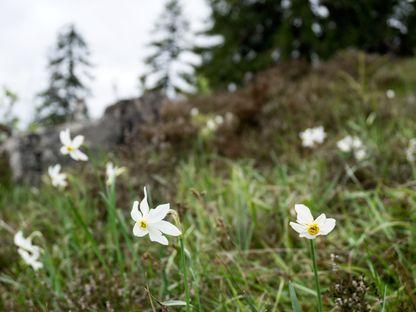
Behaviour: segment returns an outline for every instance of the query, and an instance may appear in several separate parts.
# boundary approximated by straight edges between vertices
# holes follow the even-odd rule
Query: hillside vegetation
[[[152,125],[144,125],[140,136],[130,138],[129,145],[114,154],[90,155],[90,160],[64,169],[68,174],[68,188],[59,191],[51,185],[45,171],[44,184],[37,186],[3,183],[0,190],[0,311],[185,311],[184,307],[162,305],[171,299],[184,301],[190,296],[193,311],[290,311],[292,307],[288,284],[292,283],[303,311],[315,311],[316,296],[307,239],[300,237],[288,224],[295,220],[294,205],[301,203],[310,207],[315,217],[322,213],[337,220],[336,228],[328,235],[316,238],[319,275],[325,311],[416,311],[416,226],[416,168],[409,155],[409,141],[416,136],[416,59],[396,59],[348,51],[339,54],[329,61],[312,67],[299,61],[284,63],[257,76],[233,93],[201,94],[179,103],[171,103],[164,108],[160,121]],[[149,237],[133,237],[130,213],[133,201],[143,199],[143,186],[147,186],[151,207],[168,202],[178,214],[183,235],[179,238],[168,236],[169,247],[149,241]],[[34,231],[33,242],[42,248],[41,259],[44,268],[35,271],[21,259],[13,242],[14,234],[21,229],[26,237]],[[367,154],[362,158],[340,151],[336,143],[348,135],[360,137]],[[322,125],[327,133],[324,142],[312,148],[302,146],[299,132]],[[105,186],[105,163],[110,160],[129,169],[118,178],[114,189]]]

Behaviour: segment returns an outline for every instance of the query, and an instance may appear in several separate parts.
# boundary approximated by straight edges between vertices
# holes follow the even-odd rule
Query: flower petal
[[[319,218],[316,218],[314,222],[318,225],[319,228],[322,228],[324,225],[326,221],[326,215],[324,214],[322,214],[317,217]]]
[[[67,146],[62,146],[60,149],[60,153],[64,155],[67,155],[69,153],[67,148],[65,147]]]
[[[166,237],[162,235],[162,233],[158,230],[156,228],[150,227],[148,228],[149,232],[149,236],[151,241],[154,241],[159,243],[163,245],[168,245],[168,241]]]
[[[61,142],[63,145],[67,145],[71,144],[70,134],[70,130],[68,129],[64,130],[63,129],[60,133],[60,138]]]
[[[154,209],[150,209],[149,213],[148,218],[149,223],[155,223],[160,221],[164,219],[168,213],[170,209],[170,204],[168,203],[166,204],[159,205]]]
[[[314,220],[309,208],[306,206],[302,204],[296,204],[295,206],[295,210],[297,214],[297,223],[304,224],[308,224],[313,222]]]
[[[140,210],[143,216],[143,218],[147,218],[147,217],[149,213],[149,206],[147,200],[147,191],[145,186],[144,189],[144,197],[140,203]]]
[[[173,236],[177,236],[181,235],[181,231],[174,225],[171,223],[167,221],[160,221],[160,222],[149,224],[150,229],[151,228],[155,228],[157,229],[164,234],[170,235]]]
[[[73,150],[75,151],[69,152],[69,156],[74,160],[77,161],[79,160],[78,156],[79,156],[77,152],[77,150]]]
[[[332,218],[328,218],[323,225],[323,226],[320,227],[320,235],[326,235],[330,233],[334,228],[336,224],[336,220]]]
[[[297,231],[295,232],[302,234],[300,233],[305,233],[306,231],[306,227],[304,225],[293,222],[291,222],[289,223],[293,230]]]
[[[72,144],[75,149],[77,149],[83,144],[84,140],[84,136],[80,135],[77,136],[73,139]]]
[[[308,239],[315,239],[316,237],[316,235],[310,235],[309,233],[305,232],[306,233],[302,233],[298,236],[303,237],[304,237]]]
[[[131,216],[134,221],[137,221],[142,218],[142,214],[140,212],[138,208],[139,207],[139,203],[138,201],[134,201],[131,212]]]
[[[138,237],[142,237],[148,234],[150,232],[141,229],[141,228],[138,223],[135,223],[134,227],[133,228],[133,234]]]
[[[80,150],[77,149],[73,151],[70,154],[71,158],[72,158],[77,161],[79,160],[82,161],[87,161],[88,159],[87,155],[80,151]]]

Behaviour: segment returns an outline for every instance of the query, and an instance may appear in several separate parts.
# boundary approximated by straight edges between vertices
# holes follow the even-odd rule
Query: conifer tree
[[[156,39],[148,45],[152,51],[150,55],[144,60],[148,68],[147,72],[140,76],[141,85],[145,91],[160,91],[164,93],[169,97],[173,97],[180,93],[192,92],[193,88],[193,68],[192,64],[184,60],[187,53],[191,53],[191,48],[188,40],[189,28],[189,24],[183,13],[179,0],[168,0],[164,9],[156,24],[153,33]]]
[[[9,137],[16,128],[18,124],[19,120],[13,112],[14,107],[18,100],[18,96],[13,92],[9,89],[4,86],[0,93],[0,145],[8,137]]]
[[[87,118],[88,114],[86,103],[86,99],[90,93],[87,82],[91,77],[88,71],[91,66],[89,59],[90,52],[85,41],[73,25],[68,25],[58,36],[57,43],[48,64],[49,74],[49,84],[47,88],[39,94],[40,104],[37,108],[36,118],[36,122],[45,125],[50,125],[57,124],[69,121],[80,120]]]
[[[208,0],[212,13],[212,23],[204,33],[208,37],[218,36],[222,38],[220,44],[204,47],[199,47],[195,50],[202,56],[202,64],[196,69],[197,75],[207,80],[211,88],[225,88],[229,83],[242,84],[244,79],[270,66],[277,60],[301,58],[311,61],[318,59],[325,59],[342,49],[354,48],[374,53],[393,53],[399,55],[411,55],[415,53],[416,43],[416,33],[414,29],[416,22],[416,1],[402,0],[368,0],[364,1],[350,0],[221,0]]]

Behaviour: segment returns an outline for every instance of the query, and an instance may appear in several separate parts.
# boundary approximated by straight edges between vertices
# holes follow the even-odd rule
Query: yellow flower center
[[[142,220],[141,220],[137,222],[142,230],[147,230],[148,225],[146,221]]]
[[[75,150],[74,147],[70,146],[68,146],[66,147],[68,152],[71,152]]]
[[[307,230],[308,234],[313,235],[317,235],[319,232],[319,228],[317,224],[315,223],[311,223],[313,224],[308,225]]]

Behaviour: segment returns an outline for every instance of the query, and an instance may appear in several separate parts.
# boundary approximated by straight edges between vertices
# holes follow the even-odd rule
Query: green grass
[[[416,190],[405,186],[389,187],[381,186],[368,191],[341,183],[342,175],[335,181],[325,181],[325,170],[316,171],[318,160],[309,160],[297,169],[278,164],[265,175],[249,164],[216,158],[204,163],[191,160],[178,167],[177,202],[184,229],[185,253],[193,310],[214,311],[273,311],[288,310],[291,304],[288,283],[292,281],[302,307],[312,309],[316,301],[307,241],[299,238],[288,226],[294,204],[300,202],[308,204],[316,214],[322,212],[337,219],[337,228],[328,236],[317,239],[318,263],[325,307],[333,306],[335,298],[331,294],[330,288],[341,281],[344,274],[353,277],[363,276],[369,288],[366,294],[366,302],[381,311],[384,296],[387,311],[396,309],[403,304],[412,306],[409,290],[414,290],[414,269],[415,251],[414,234]],[[129,217],[131,201],[114,204],[112,193],[94,198],[88,194],[88,188],[81,179],[73,179],[71,191],[58,192],[45,185],[36,191],[26,188],[16,187],[2,194],[2,219],[16,229],[23,229],[26,235],[35,230],[43,232],[43,237],[35,241],[45,249],[44,258],[45,269],[35,273],[20,260],[14,248],[12,233],[2,232],[1,277],[3,307],[23,308],[28,305],[37,310],[76,308],[79,299],[93,310],[102,310],[108,305],[116,309],[140,310],[150,306],[149,295],[144,291],[147,286],[155,302],[173,299],[186,300],[179,241],[170,237],[172,245],[166,248],[152,243],[146,238],[134,238],[131,233],[132,223]],[[215,170],[219,162],[222,171]]]
[[[295,131],[283,136],[278,134],[270,145],[253,145],[253,149],[271,150],[267,162],[257,161],[254,157],[226,158],[201,145],[191,148],[165,176],[144,171],[128,173],[118,179],[116,188],[105,188],[102,162],[88,164],[94,168],[81,174],[78,169],[71,170],[70,187],[64,191],[58,191],[45,183],[36,188],[22,185],[3,185],[0,190],[0,219],[5,222],[0,229],[0,311],[104,311],[161,311],[161,302],[190,301],[192,311],[292,311],[316,311],[316,292],[308,241],[299,237],[289,226],[289,221],[295,219],[293,208],[296,203],[303,203],[310,207],[315,217],[321,212],[338,220],[334,231],[325,237],[319,237],[316,242],[317,259],[324,311],[412,311],[416,309],[416,183],[416,168],[404,159],[403,149],[408,139],[416,135],[412,104],[405,106],[405,97],[412,91],[405,87],[391,106],[377,105],[377,95],[383,94],[384,89],[368,87],[373,80],[366,82],[356,79],[344,84],[335,84],[330,95],[333,103],[324,114],[334,117],[335,123],[328,131],[328,137],[324,144],[313,150],[302,149]],[[166,247],[150,242],[149,237],[139,238],[133,236],[130,212],[133,201],[142,198],[142,185],[148,183],[151,206],[169,201],[178,214],[183,232],[182,238],[168,237],[170,245]],[[13,233],[21,228],[26,236],[39,230],[43,235],[33,240],[44,249],[42,257],[44,268],[36,273],[21,260],[13,243]],[[369,148],[369,158],[360,163],[339,153],[335,142],[347,133],[358,134]],[[291,124],[303,119],[308,126],[317,120],[308,120],[309,116],[288,115],[285,120]],[[345,301],[353,297],[355,309],[345,307]],[[170,306],[169,311],[186,311],[185,306]],[[405,81],[413,81],[413,77],[400,72]],[[399,62],[395,69],[402,68],[403,64]],[[343,120],[348,111],[351,117]],[[353,84],[357,93],[350,91]],[[159,159],[156,152],[152,157]],[[387,108],[389,115],[383,115]]]

